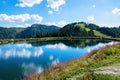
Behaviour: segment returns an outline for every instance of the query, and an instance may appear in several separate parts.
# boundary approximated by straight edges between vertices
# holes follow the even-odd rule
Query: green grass
[[[83,23],[78,23],[80,24],[76,24],[75,27],[79,27],[83,29],[85,28],[85,24]]]
[[[85,27],[85,24],[83,23],[78,23],[80,24],[76,24],[75,27],[80,27],[81,29],[85,29],[86,31],[90,31],[90,29]]]
[[[109,38],[111,37],[104,34],[99,32],[100,31],[93,30],[95,35],[95,36],[100,37],[105,37]]]
[[[112,45],[114,46],[109,46],[108,48],[108,46],[105,48],[103,48],[99,50],[95,50],[90,53],[89,54],[85,56],[80,59],[73,60],[64,64],[62,64],[52,67],[49,69],[43,72],[42,74],[38,75],[35,76],[27,80],[51,80],[51,77],[52,75],[55,80],[65,80],[65,79],[73,76],[78,74],[82,74],[86,72],[92,71],[98,68],[105,66],[109,66],[111,65],[120,63],[120,45]],[[98,78],[103,79],[99,77],[99,76],[95,78]],[[111,78],[110,80],[115,80],[110,77]],[[107,80],[108,80],[110,79],[108,78]],[[94,75],[96,76],[96,74]],[[105,76],[107,76],[106,74]]]
[[[98,31],[94,30],[93,29],[95,36],[100,37],[105,37],[110,38],[110,36],[108,36]],[[75,27],[80,27],[81,29],[85,29],[86,31],[90,31],[90,29],[85,27],[85,24],[81,23],[82,24],[78,23],[80,24],[76,24]]]

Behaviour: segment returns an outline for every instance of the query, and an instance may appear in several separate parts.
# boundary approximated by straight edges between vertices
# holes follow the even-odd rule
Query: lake
[[[25,76],[27,76],[33,73],[40,73],[45,70],[43,69],[47,69],[52,65],[56,65],[54,64],[66,62],[73,59],[79,58],[85,55],[91,51],[91,50],[96,49],[97,49],[106,45],[107,44],[111,44],[114,42],[99,40],[64,40],[62,41],[47,41],[35,42],[31,42],[13,43],[0,45],[0,80],[19,80]]]

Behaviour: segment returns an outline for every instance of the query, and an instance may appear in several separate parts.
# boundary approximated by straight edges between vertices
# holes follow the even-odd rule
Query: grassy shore
[[[36,74],[36,73],[31,75],[26,78],[23,79],[26,80],[66,80],[64,79],[69,78],[73,76],[78,74],[82,74],[88,72],[90,72],[100,67],[107,66],[115,64],[120,63],[120,44],[116,44],[112,46],[107,46],[102,48],[98,50],[93,50],[92,52],[85,56],[79,59],[72,60],[65,63],[61,63],[61,64],[54,65],[50,68],[46,70],[42,73],[40,74]],[[116,41],[120,41],[120,38],[108,38],[92,37],[86,37],[88,38],[84,37],[45,37],[41,38],[34,38],[18,39],[12,39],[0,40],[0,44],[14,43],[18,42],[35,41],[41,41],[58,40],[71,40],[88,39],[99,39]],[[96,79],[100,77],[102,74],[100,76],[96,77],[94,77],[98,74],[90,74],[89,76],[93,75],[92,76],[92,78],[96,78]],[[104,75],[103,78],[105,78],[108,76],[114,76],[112,75]],[[79,77],[78,80],[83,78],[87,79],[89,77],[82,77],[84,78]],[[108,78],[107,80],[109,80]],[[112,80],[114,80],[113,78]],[[102,78],[100,79],[101,80]]]
[[[104,47],[98,50],[94,50],[89,53],[85,56],[79,59],[72,60],[65,63],[54,65],[50,68],[49,69],[44,71],[43,73],[39,74],[35,75],[37,74],[28,77],[23,80],[64,80],[71,77],[75,75],[81,74],[81,75],[87,72],[89,72],[93,71],[98,68],[105,66],[109,66],[115,64],[113,65],[120,63],[120,43],[116,43],[118,44],[111,45],[107,45]],[[82,78],[80,77],[79,76],[78,80],[94,80],[92,79],[97,80],[95,79],[102,80],[117,80],[114,78],[119,78],[120,80],[120,75],[117,77],[116,77],[113,75],[106,74],[104,75],[105,74],[100,74],[98,77],[97,74],[90,74],[89,77],[91,77],[91,79],[88,79],[88,75],[87,77],[88,73],[86,76],[85,74]],[[115,77],[112,77],[113,76]]]
[[[86,39],[102,39],[100,40],[104,39],[102,40],[107,40],[120,41],[120,38],[109,38],[95,37],[44,37],[40,38],[31,38],[17,39],[6,39],[0,40],[0,44],[4,44],[13,43],[20,42],[24,42],[28,41],[26,42],[31,41],[43,41],[56,40],[73,40]]]

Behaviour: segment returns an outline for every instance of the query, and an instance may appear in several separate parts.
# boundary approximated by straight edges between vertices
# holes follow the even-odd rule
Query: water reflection
[[[62,62],[65,62],[72,59],[79,58],[85,55],[92,50],[101,47],[105,46],[107,44],[113,44],[113,42],[109,43],[108,42],[110,41],[92,40],[73,40],[67,41],[63,40],[65,41],[58,41],[34,42],[19,43],[13,44],[0,45],[0,80],[20,80],[21,77],[26,76],[30,74],[35,72],[36,73],[41,73],[44,69],[48,68],[52,65]],[[7,75],[9,77],[7,77],[3,75]],[[9,65],[9,69],[8,67]]]
[[[25,44],[10,44],[2,46],[0,46],[0,58],[8,59],[9,58],[14,57],[12,58],[16,57],[27,58],[34,57],[38,57],[43,54],[43,51],[41,47],[33,48],[31,44],[23,43]]]
[[[53,45],[61,43],[67,46],[77,48],[75,47],[83,48],[87,46],[91,46],[96,45],[101,42],[102,43],[107,43],[111,41],[103,40],[60,40],[58,41],[47,41],[43,42],[45,41],[37,42],[28,42],[28,44],[32,44],[31,45],[36,47],[39,46],[37,47],[42,46],[49,45]]]
[[[22,65],[23,71],[23,75],[26,76],[27,76],[33,73],[41,73],[43,70],[44,69],[40,66],[42,65],[37,65],[34,63],[28,63],[30,64],[23,63]]]
[[[53,49],[57,49],[57,48],[61,50],[66,50],[67,48],[67,46],[62,43],[58,43],[60,44],[52,44],[54,45],[50,44],[45,46],[47,48]]]

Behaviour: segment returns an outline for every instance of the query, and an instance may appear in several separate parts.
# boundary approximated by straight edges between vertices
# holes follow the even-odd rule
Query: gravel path
[[[120,63],[119,65],[115,65],[106,67],[99,68],[94,71],[96,73],[109,74],[120,74]]]
[[[120,74],[120,64],[115,64],[117,65],[110,66],[99,68],[93,71],[95,72],[93,73],[97,73],[100,74],[98,73],[103,74],[113,74],[117,75]],[[67,80],[75,80],[80,77],[84,75],[85,74],[79,74],[77,75],[76,75],[70,78],[65,79]]]

